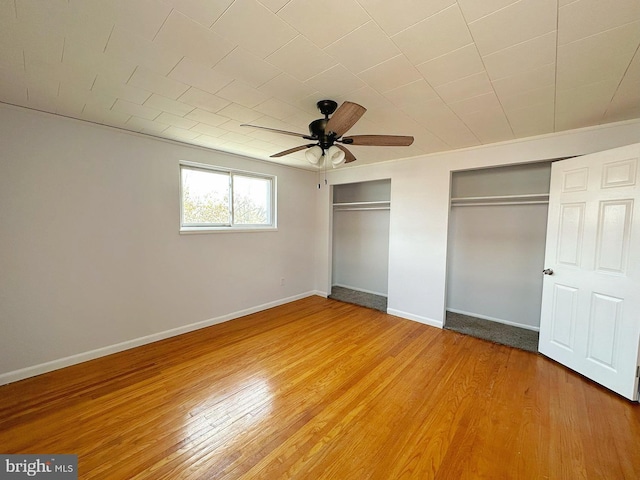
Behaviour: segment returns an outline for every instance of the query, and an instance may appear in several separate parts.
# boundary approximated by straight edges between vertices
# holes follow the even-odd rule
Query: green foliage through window
[[[185,165],[181,165],[182,217],[182,229],[221,227],[273,227],[274,189],[274,178],[230,171],[223,171]]]

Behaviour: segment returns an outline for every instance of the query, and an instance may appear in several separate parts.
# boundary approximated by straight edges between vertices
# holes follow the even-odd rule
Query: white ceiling
[[[369,109],[349,134],[395,134],[416,136],[412,147],[350,147],[360,164],[454,149],[640,117],[640,0],[209,0],[1,0],[0,5],[0,101],[210,148],[266,159],[273,153],[307,143],[302,139],[241,126],[245,122],[307,134],[307,123],[321,116],[314,105],[320,99],[351,100]],[[273,161],[310,168],[300,152]]]

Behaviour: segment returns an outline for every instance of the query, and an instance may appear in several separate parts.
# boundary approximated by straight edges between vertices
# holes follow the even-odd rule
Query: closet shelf
[[[367,206],[371,206],[390,205],[390,201],[360,201],[358,202],[342,202],[333,204],[334,207],[346,207]]]
[[[548,192],[543,194],[524,194],[502,195],[483,196],[471,197],[451,197],[451,206],[478,206],[501,205],[515,205],[538,204],[548,204],[549,196]]]
[[[348,202],[334,203],[333,206],[335,211],[349,211],[372,210],[390,210],[390,201],[362,201],[360,202]]]

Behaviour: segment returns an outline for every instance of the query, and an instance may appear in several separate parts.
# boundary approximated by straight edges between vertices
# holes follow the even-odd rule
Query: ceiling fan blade
[[[412,144],[415,138],[411,136],[378,135],[353,135],[355,136],[345,137],[342,140],[345,144],[371,146],[408,146]]]
[[[349,130],[362,116],[366,112],[366,108],[351,102],[345,101],[335,112],[328,121],[325,128],[325,132],[334,132],[338,138],[339,137]]]
[[[315,145],[316,144],[307,144],[309,145],[304,145],[296,147],[277,153],[270,156],[271,158],[280,157],[302,150],[309,148]]]
[[[336,144],[335,146],[337,147],[345,153],[345,163],[349,163],[355,161],[356,157],[345,147],[341,145]]]
[[[293,136],[300,137],[306,139],[308,139],[313,140],[314,138],[309,136],[305,134],[287,131],[271,128],[262,126],[247,124],[242,124],[239,126],[245,126],[250,127],[257,128],[270,131],[277,133]]]

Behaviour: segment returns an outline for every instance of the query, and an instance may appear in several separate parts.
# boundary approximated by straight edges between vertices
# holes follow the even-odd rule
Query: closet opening
[[[332,254],[331,277],[331,293],[328,298],[356,304],[386,312],[387,307],[389,246],[389,232],[391,179],[337,185],[333,186]]]
[[[499,343],[537,352],[541,305],[551,162],[536,163],[453,172],[451,178],[451,192],[448,236],[447,289],[445,328]]]

